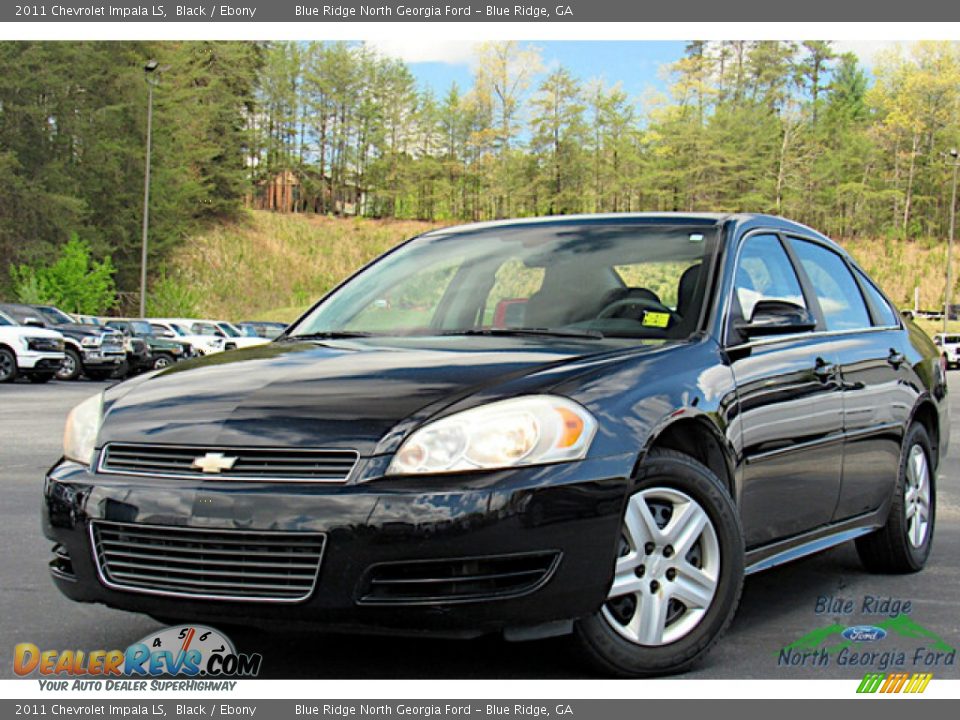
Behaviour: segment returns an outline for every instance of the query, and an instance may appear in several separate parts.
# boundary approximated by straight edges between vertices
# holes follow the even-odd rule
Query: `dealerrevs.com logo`
[[[149,635],[121,650],[43,650],[30,642],[17,644],[14,649],[14,673],[22,678],[36,673],[45,678],[65,677],[74,679],[72,684],[66,680],[41,682],[48,689],[95,689],[146,690],[146,681],[130,682],[114,678],[155,678],[165,676],[193,678],[254,677],[260,673],[262,657],[259,653],[247,654],[237,652],[233,643],[227,636],[214,628],[196,625],[172,626]],[[207,684],[196,689],[214,689]]]

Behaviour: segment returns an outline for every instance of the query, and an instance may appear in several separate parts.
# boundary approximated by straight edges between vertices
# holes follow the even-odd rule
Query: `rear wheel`
[[[898,478],[886,524],[874,533],[857,539],[856,547],[861,560],[867,569],[873,572],[892,573],[913,573],[923,568],[931,550],[935,521],[936,499],[936,484],[929,438],[924,428],[917,422],[910,427],[904,440]]]
[[[0,383],[7,382],[13,382],[16,378],[18,374],[18,368],[15,354],[7,348],[0,348]]]
[[[577,623],[576,636],[588,659],[606,673],[624,676],[645,676],[683,672],[706,653],[732,619],[739,600],[744,570],[743,538],[736,508],[715,473],[686,455],[668,450],[653,450],[644,464],[624,513],[619,550],[607,601],[596,614]]]
[[[65,356],[60,368],[56,373],[56,379],[63,381],[68,381],[77,379],[80,373],[81,366],[80,357],[76,351],[69,347],[65,349]]]

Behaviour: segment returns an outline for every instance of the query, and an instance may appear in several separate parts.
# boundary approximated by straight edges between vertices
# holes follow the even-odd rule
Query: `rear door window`
[[[872,327],[867,307],[858,286],[844,260],[840,255],[816,243],[796,238],[790,238],[791,247],[796,254],[814,289],[823,314],[827,331],[855,330]]]

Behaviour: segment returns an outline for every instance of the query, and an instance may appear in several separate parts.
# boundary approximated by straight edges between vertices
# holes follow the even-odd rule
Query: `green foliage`
[[[187,281],[168,274],[164,271],[152,284],[147,296],[147,315],[151,317],[193,317],[198,316],[202,301],[202,293],[195,287]]]
[[[11,266],[10,272],[17,298],[24,303],[52,303],[67,312],[97,315],[109,310],[116,305],[115,269],[109,256],[98,262],[91,259],[90,245],[73,233],[61,250],[60,256],[51,265],[29,266],[25,265]]]

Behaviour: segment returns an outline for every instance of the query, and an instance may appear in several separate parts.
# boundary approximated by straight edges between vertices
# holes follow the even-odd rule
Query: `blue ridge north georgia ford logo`
[[[847,640],[858,642],[870,642],[880,640],[887,636],[887,632],[882,628],[869,625],[859,625],[846,628],[841,634]]]

